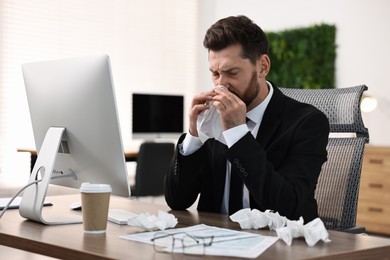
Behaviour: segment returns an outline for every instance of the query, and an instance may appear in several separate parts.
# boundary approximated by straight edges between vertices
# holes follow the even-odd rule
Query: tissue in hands
[[[212,101],[210,101],[209,106],[210,104],[210,108],[200,113],[197,119],[197,129],[201,142],[204,143],[210,138],[214,138],[224,144],[226,144],[226,142],[223,136],[223,130],[221,122],[221,119],[217,109],[212,105]],[[223,86],[218,86],[215,88],[226,88]]]
[[[164,230],[168,228],[172,228],[176,226],[178,222],[176,217],[173,215],[169,213],[163,211],[159,211],[157,216],[146,213],[140,214],[135,217],[128,220],[128,225],[138,227],[140,227],[149,231],[156,230]]]

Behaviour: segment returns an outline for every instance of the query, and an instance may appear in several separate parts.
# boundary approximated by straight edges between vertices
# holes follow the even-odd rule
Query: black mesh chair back
[[[143,196],[158,196],[163,194],[163,183],[164,177],[168,169],[169,165],[174,153],[174,144],[172,143],[145,142],[141,144],[138,155],[137,160],[135,179],[135,185],[133,189],[131,195],[136,197]]]
[[[330,125],[330,135],[327,147],[328,157],[327,162],[323,165],[316,189],[315,196],[318,203],[318,212],[327,229],[338,230],[346,230],[355,228],[360,181],[364,149],[365,144],[369,142],[369,138],[368,129],[364,126],[361,114],[360,103],[363,92],[368,88],[364,85],[354,87],[329,89],[303,89],[281,88],[281,91],[286,95],[301,102],[311,104],[323,112],[328,118]]]

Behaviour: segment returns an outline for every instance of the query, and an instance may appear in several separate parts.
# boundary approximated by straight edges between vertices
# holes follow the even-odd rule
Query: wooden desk
[[[38,260],[51,260],[56,259],[50,257],[37,254],[30,252],[25,251],[14,248],[7,247],[3,246],[0,246],[0,259],[19,259]]]
[[[118,259],[195,259],[199,257],[179,254],[156,253],[153,246],[121,239],[118,236],[143,231],[138,228],[127,226],[121,226],[108,222],[106,236],[84,235],[82,224],[55,226],[47,226],[26,220],[19,216],[18,210],[9,210],[0,221],[0,244],[21,249],[27,251],[64,259],[105,259],[109,258]],[[361,235],[355,235],[341,232],[329,231],[331,243],[320,242],[313,247],[308,247],[303,239],[294,239],[291,248],[282,241],[278,241],[261,255],[261,259],[341,259],[366,259],[385,258],[390,256],[390,239]],[[195,211],[170,211],[174,215],[178,218],[178,227],[182,227],[202,223],[209,225],[235,229],[240,229],[238,224],[229,220],[228,216],[209,213],[199,213]],[[137,213],[146,213],[157,214],[159,210],[169,211],[168,207],[163,205],[144,203],[131,199],[111,196],[110,208],[121,208]],[[61,212],[72,214],[82,214],[68,209],[69,204],[80,199],[79,194],[48,197],[54,203],[54,207],[44,207],[44,214],[51,214]],[[251,231],[259,234],[276,236],[276,232],[264,229]],[[226,257],[203,257],[207,259],[225,259]]]

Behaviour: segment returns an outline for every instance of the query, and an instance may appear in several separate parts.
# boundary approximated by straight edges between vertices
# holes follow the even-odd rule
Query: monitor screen
[[[109,56],[96,56],[23,64],[22,69],[29,107],[36,147],[39,161],[41,147],[50,128],[57,127],[65,128],[61,141],[59,151],[55,156],[55,163],[52,173],[52,179],[51,183],[64,186],[79,188],[83,182],[111,184],[112,194],[128,197],[130,192],[118,117]],[[72,172],[73,178],[63,178]]]
[[[134,139],[176,138],[183,132],[183,117],[184,97],[181,95],[146,94],[137,93],[132,93],[132,134]]]

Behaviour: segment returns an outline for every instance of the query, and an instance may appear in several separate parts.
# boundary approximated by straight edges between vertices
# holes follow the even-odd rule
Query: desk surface
[[[2,246],[0,244],[0,259],[14,259],[43,260],[52,260],[56,259],[48,256],[44,256],[40,254],[36,254],[34,253],[21,250],[14,248]]]
[[[68,259],[92,258],[97,259],[109,258],[120,259],[179,259],[198,258],[187,255],[156,253],[150,245],[120,239],[118,236],[143,231],[138,228],[127,226],[121,226],[108,222],[106,236],[84,235],[82,224],[47,226],[26,220],[20,216],[18,210],[8,210],[0,221],[0,244],[54,257]],[[313,259],[317,258],[326,259],[361,259],[365,257],[371,259],[387,257],[390,255],[390,239],[361,235],[355,235],[341,232],[329,231],[331,243],[319,243],[313,247],[308,247],[303,239],[294,239],[291,248],[282,241],[278,241],[261,255],[260,259]],[[195,211],[170,211],[174,215],[178,218],[178,227],[182,227],[202,223],[209,225],[235,229],[240,229],[238,224],[229,220],[228,216],[209,213],[199,213]],[[133,199],[111,196],[110,208],[121,208],[137,213],[146,213],[157,214],[159,210],[169,211],[167,206],[145,203]],[[48,197],[55,206],[43,208],[44,214],[52,215],[60,213],[71,214],[81,214],[81,212],[72,211],[68,208],[70,203],[81,200],[79,194],[52,196]],[[251,231],[265,235],[276,236],[276,232],[264,229]]]

